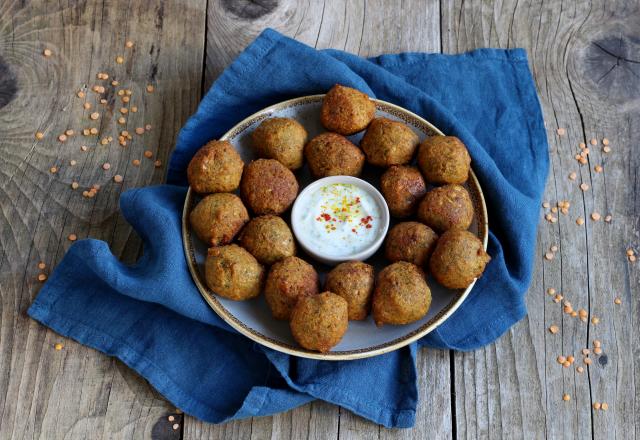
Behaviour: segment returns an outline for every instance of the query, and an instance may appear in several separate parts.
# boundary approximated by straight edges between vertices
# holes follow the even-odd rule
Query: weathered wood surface
[[[257,439],[296,438],[640,438],[640,337],[639,264],[626,261],[625,249],[638,249],[640,222],[640,47],[639,43],[640,13],[636,2],[561,2],[369,1],[211,0],[147,3],[128,11],[129,4],[93,2],[64,8],[41,1],[24,7],[22,3],[0,2],[0,190],[2,257],[0,264],[0,438],[184,438]],[[493,345],[472,353],[421,351],[419,357],[421,403],[414,430],[387,430],[334,406],[318,401],[281,415],[212,425],[176,415],[180,428],[174,431],[167,419],[173,408],[123,365],[68,340],[60,353],[51,348],[60,338],[25,317],[24,312],[38,289],[36,264],[43,259],[51,268],[63,256],[69,232],[108,240],[116,254],[131,262],[139,252],[139,242],[117,212],[118,186],[108,183],[99,165],[108,160],[118,172],[143,152],[140,141],[127,148],[98,146],[80,155],[81,136],[60,145],[53,137],[86,116],[72,94],[81,84],[94,84],[95,73],[102,70],[129,77],[134,94],[144,98],[138,118],[153,125],[151,142],[144,142],[165,161],[177,130],[197,104],[202,86],[206,89],[230,61],[265,27],[272,27],[313,47],[342,49],[365,56],[386,52],[419,51],[457,53],[480,47],[527,48],[548,127],[552,165],[545,200],[570,200],[569,215],[557,214],[557,224],[541,219],[535,273],[528,297],[529,315]],[[575,309],[583,308],[601,320],[597,326],[570,317],[544,292],[551,287],[562,293]],[[126,168],[124,187],[161,182],[164,173],[147,164],[139,169]],[[598,339],[604,350],[581,375],[575,369],[583,361],[579,351]],[[91,200],[67,189],[72,178],[84,185],[104,183],[104,191]],[[116,68],[113,60],[128,38],[136,42],[136,54]],[[582,141],[590,147],[589,163],[581,167],[573,157]],[[576,356],[574,366],[563,369],[555,360],[559,354]],[[144,96],[144,85],[151,81],[157,85],[157,94]],[[596,212],[614,217],[611,223],[589,219]],[[552,261],[542,258],[553,244],[560,248]],[[602,137],[611,139],[611,154],[602,153]],[[592,402],[608,402],[608,411],[592,410]],[[47,133],[44,141],[34,142],[32,134],[38,129]],[[55,55],[45,61],[40,52],[50,46]],[[53,177],[47,170],[56,163],[61,171]],[[555,336],[546,330],[553,323],[561,328]],[[67,164],[72,157],[79,162],[73,170]],[[584,226],[575,225],[578,216],[587,219]],[[567,129],[563,137],[555,133],[558,126]],[[575,182],[567,178],[572,170],[578,174]],[[584,182],[590,186],[584,193],[577,186]],[[599,139],[598,146],[588,145],[591,138]],[[562,402],[564,392],[572,398]]]

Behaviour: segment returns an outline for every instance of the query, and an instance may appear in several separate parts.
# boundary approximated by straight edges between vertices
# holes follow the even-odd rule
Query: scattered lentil
[[[113,80],[111,83],[112,87],[113,85],[114,87],[119,85],[119,82],[117,80]]]
[[[120,108],[120,113],[125,114],[129,113],[128,112],[128,109],[126,108]]]
[[[102,167],[105,170],[109,170],[111,166],[108,162],[107,162],[103,164]]]
[[[612,217],[609,213],[607,216],[606,214],[604,221],[608,223],[610,223],[612,221]]]
[[[98,133],[98,129],[96,127],[92,127],[91,129],[90,127],[90,134],[95,135],[99,134]]]
[[[567,358],[567,361],[571,363],[572,363],[576,360],[575,359],[573,355],[569,355]]]
[[[586,147],[586,144],[584,142],[580,142],[579,145],[580,148],[582,149]]]
[[[559,364],[563,364],[566,360],[567,359],[563,356],[561,355],[557,357],[557,361]]]
[[[599,355],[603,352],[602,351],[601,347],[595,347],[593,351],[595,354]]]
[[[83,104],[83,108],[87,110],[91,108],[92,107],[91,103],[87,102]]]
[[[144,128],[145,128],[146,131],[150,131],[152,128],[151,124],[146,124]]]
[[[584,219],[582,217],[578,217],[576,220],[576,224],[581,226],[582,225],[584,224]]]
[[[593,362],[592,361],[591,358],[587,357],[583,359],[584,364],[589,365]]]
[[[103,98],[104,99],[100,99],[100,103],[104,105],[105,105],[109,102],[107,100]]]
[[[69,160],[71,161],[69,162],[71,166],[75,166],[77,164],[76,160],[72,159],[73,160]]]
[[[132,41],[128,41],[125,43],[125,47],[130,48],[132,48],[134,44]],[[171,418],[170,421],[172,421]]]
[[[156,160],[154,163],[154,165],[157,169],[158,168],[162,166],[162,162],[160,160]]]
[[[117,56],[115,59],[116,63],[118,64],[122,64],[124,62],[124,58],[121,56]]]
[[[564,362],[563,362],[562,366],[564,367],[562,368],[566,368],[570,367],[571,363],[567,360]]]
[[[38,268],[42,270],[46,268],[46,264],[42,261],[38,263]]]
[[[67,136],[64,134],[62,134],[58,136],[58,140],[61,142],[65,142],[67,140]]]
[[[135,129],[135,133],[139,135],[144,134],[145,131],[143,127],[138,127],[136,128]]]
[[[584,372],[584,368],[582,366],[578,366],[576,369],[578,373],[582,373]]]
[[[592,406],[595,410],[597,410],[601,409],[601,404],[598,402],[594,402]]]
[[[80,147],[81,151],[86,152],[88,148],[86,145],[83,145]]]
[[[99,118],[100,114],[98,112],[94,112],[90,114],[90,119],[95,120],[97,120]]]
[[[571,397],[569,396],[570,395],[565,393],[562,397],[563,401],[569,401]]]
[[[601,409],[604,411],[607,411],[608,409],[608,404],[605,402],[604,401],[601,405]]]
[[[607,138],[603,138],[602,143],[602,144],[606,146],[607,144],[608,146],[610,142]]]
[[[611,148],[609,146],[605,146],[604,148],[603,146],[603,151],[604,153],[608,153],[611,152]]]
[[[45,134],[41,132],[37,132],[35,133],[35,137],[38,141],[39,140],[43,139],[44,135]]]
[[[621,300],[619,297],[616,297],[614,300],[614,302],[616,305],[620,305],[622,301]]]
[[[566,130],[563,128],[558,128],[557,130],[557,134],[560,136],[562,136],[566,134]]]
[[[76,190],[79,186],[78,182],[74,181],[71,184],[71,188],[75,190],[75,188]]]
[[[550,333],[555,334],[559,331],[559,327],[556,325],[551,325],[548,330],[549,330]]]
[[[589,185],[586,183],[581,183],[580,188],[583,191],[587,191],[589,189]]]
[[[119,117],[118,119],[118,123],[122,125],[126,123],[126,119],[123,117]]]
[[[46,57],[50,57],[52,55],[52,51],[49,49],[44,49],[43,51],[43,55]]]
[[[47,277],[47,275],[43,273],[41,273],[38,275],[38,279],[41,283],[42,282],[46,281]]]
[[[179,424],[175,423],[177,424],[173,424],[172,426],[173,430],[177,430],[179,428]]]
[[[150,150],[146,150],[144,153],[144,155],[146,158],[150,158],[154,155],[153,154]]]
[[[551,208],[551,212],[556,213],[558,212],[558,208],[555,206]]]
[[[550,295],[554,295],[556,292],[557,291],[553,288],[549,288],[548,290],[547,288],[547,294]]]
[[[133,113],[137,113],[138,109],[137,106],[132,106],[130,109],[131,112]]]
[[[577,178],[577,174],[575,172],[571,172],[569,175],[569,179],[571,180],[575,180]]]
[[[128,103],[130,101],[130,97],[128,96],[123,96],[121,99],[123,103]]]
[[[58,170],[57,167],[54,166],[50,168],[50,172],[53,174],[57,173]]]
[[[72,233],[68,235],[68,240],[71,241],[76,241],[77,239],[77,235]]]
[[[549,252],[546,252],[544,258],[547,260],[552,260],[554,257],[553,253]]]
[[[601,165],[597,165],[594,167],[594,171],[597,173],[601,173],[603,171],[603,167]]]
[[[594,316],[591,320],[592,324],[597,325],[599,322],[600,321],[599,318]]]
[[[139,166],[141,162],[139,161],[141,160],[135,159],[132,162],[132,164],[135,166]]]
[[[594,138],[593,137],[590,141],[590,144],[595,146],[596,144],[597,146],[597,140]]]
[[[601,347],[601,342],[598,340],[594,340],[593,342],[593,346],[596,347]]]
[[[583,355],[587,356],[590,352],[591,351],[587,348],[583,348],[581,351]]]
[[[54,349],[58,351],[62,350],[64,346],[62,343],[57,343],[54,345]]]
[[[636,260],[636,256],[634,255],[631,256],[629,256],[628,259],[630,262],[635,262]]]
[[[154,91],[154,86],[150,84],[146,86],[146,91],[149,93],[153,93]]]

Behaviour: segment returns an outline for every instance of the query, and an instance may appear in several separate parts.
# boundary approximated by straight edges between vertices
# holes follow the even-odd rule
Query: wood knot
[[[602,366],[606,366],[608,362],[608,357],[605,353],[598,358],[598,363]]]
[[[18,89],[18,83],[15,75],[6,61],[0,55],[0,108],[2,108],[9,104],[16,96]]]
[[[590,41],[582,53],[582,58],[580,65],[584,66],[583,74],[589,79],[598,93],[608,100],[619,103],[629,101],[640,97],[640,38],[625,34],[604,36],[596,40]]]
[[[242,19],[249,20],[255,20],[272,12],[278,5],[278,0],[222,0],[222,4],[225,10],[233,14]]]

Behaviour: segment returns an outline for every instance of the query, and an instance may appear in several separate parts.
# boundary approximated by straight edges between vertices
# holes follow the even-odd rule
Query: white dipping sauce
[[[307,245],[318,252],[334,257],[346,257],[363,251],[376,241],[380,234],[380,230],[383,226],[381,209],[374,198],[365,190],[360,188],[356,185],[337,183],[320,187],[306,198],[304,203],[300,208],[299,220],[301,237]]]

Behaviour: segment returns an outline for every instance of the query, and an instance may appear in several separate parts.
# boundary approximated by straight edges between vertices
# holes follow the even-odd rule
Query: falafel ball
[[[324,97],[321,110],[321,120],[322,124],[327,130],[344,135],[351,135],[363,130],[367,127],[375,115],[376,107],[375,103],[364,93],[352,88],[335,84]]]
[[[338,344],[346,332],[348,327],[347,301],[342,297],[331,292],[324,292],[320,294],[301,298],[294,307],[291,316],[290,327],[294,338],[303,348],[324,353],[329,351],[332,347]]]
[[[240,246],[233,244],[229,245],[209,248],[205,264],[205,278],[207,286],[218,295],[236,301],[246,300],[258,296],[261,290],[264,278],[264,269],[252,255]]]
[[[393,216],[401,218],[410,216],[415,212],[420,200],[426,193],[426,184],[420,172],[416,167],[408,166],[392,166],[382,175],[380,183],[381,190],[389,208],[390,212]]]
[[[455,184],[449,184],[432,190],[427,193],[419,204],[417,213],[418,219],[438,232],[443,232],[452,229],[466,230],[471,225],[474,215],[474,208],[468,191],[462,186]]]
[[[304,127],[294,119],[273,117],[265,120],[252,132],[251,137],[252,145],[259,157],[271,159],[275,159],[291,170],[295,170],[301,168],[303,164],[303,152],[304,146],[307,140],[307,133]]]
[[[374,270],[371,265],[358,261],[342,262],[329,272],[325,281],[325,289],[338,295],[346,300],[348,305],[348,320],[362,320],[366,318],[369,312],[371,297],[373,292],[374,282]]]
[[[242,198],[252,211],[256,214],[280,214],[288,209],[296,198],[299,188],[298,183],[293,173],[278,161],[273,159],[258,159],[248,164],[245,168],[240,185],[240,190]]]
[[[240,156],[230,142],[226,141],[221,141],[213,140],[198,150],[189,163],[187,170],[187,176],[189,184],[195,191],[201,194],[221,192],[230,192],[237,189],[242,175],[244,164]]]
[[[295,255],[296,247],[292,233],[288,225],[282,218],[272,215],[267,215],[254,218],[245,226],[240,234],[239,240],[242,247],[249,251],[259,262],[266,265],[270,265],[284,258]]]
[[[480,277],[491,258],[485,251],[482,243],[475,235],[468,231],[458,230],[449,230],[442,235],[438,242],[429,262],[430,271],[436,281],[445,287],[453,289],[462,289],[468,287],[476,278]]]
[[[365,159],[364,153],[355,145],[343,136],[335,133],[323,133],[313,138],[305,147],[305,156],[312,174],[316,178],[339,175],[359,176],[362,171]]]
[[[431,292],[426,282],[424,272],[417,266],[408,262],[400,261],[384,268],[378,275],[374,292],[372,309],[375,325],[392,324],[397,325],[410,323],[418,320],[426,315],[431,304]]]
[[[440,184],[461,184],[467,181],[469,173],[471,159],[466,147],[456,136],[428,136],[420,145],[418,152],[417,161],[419,166],[427,181],[431,183]]]
[[[361,141],[360,145],[367,157],[367,161],[373,165],[384,167],[395,165],[402,165],[410,162],[419,143],[419,137],[411,128],[404,123],[381,117],[373,120],[370,124]]]
[[[271,310],[273,315],[276,319],[287,320],[290,318],[292,308],[300,298],[317,294],[319,290],[318,287],[318,277],[317,273],[312,265],[297,257],[291,256],[279,261],[272,266],[268,274],[265,286],[265,299]]]
[[[225,245],[231,242],[235,236],[249,220],[249,215],[240,198],[234,194],[226,193],[216,193],[207,196],[200,201],[190,213],[190,223],[197,236],[208,245],[213,246]]]
[[[400,261],[406,261],[414,264],[420,267],[424,266],[434,249],[439,236],[429,227],[421,223],[410,221],[396,224],[389,232],[386,238],[385,247],[385,254],[386,258],[393,262]]]

